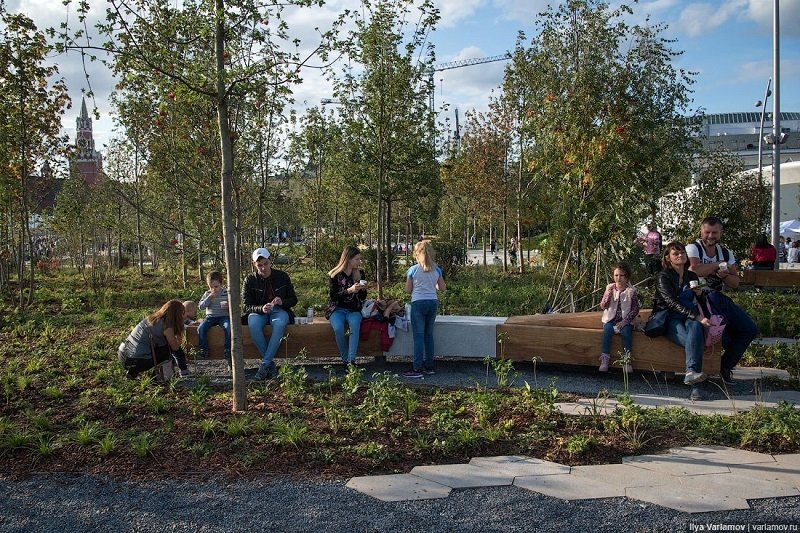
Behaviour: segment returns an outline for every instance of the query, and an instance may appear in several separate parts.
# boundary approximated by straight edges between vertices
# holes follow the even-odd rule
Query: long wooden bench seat
[[[779,270],[743,270],[740,285],[762,288],[796,288],[800,287],[800,269],[783,269]]]
[[[531,361],[535,356],[539,362],[594,366],[598,365],[602,325],[600,312],[583,313],[545,314],[508,317],[488,317],[446,316],[438,317],[435,332],[436,357],[495,357],[521,361]],[[333,333],[327,320],[317,317],[313,323],[288,326],[277,357],[293,357],[302,353],[310,357],[337,357],[338,352]],[[642,371],[685,372],[685,351],[663,337],[652,339],[636,330],[633,342],[633,368]],[[368,340],[359,342],[359,356],[412,356],[411,332],[398,331],[394,343],[388,352],[381,351],[379,331],[371,331]],[[218,359],[223,357],[224,333],[220,327],[213,327],[208,332],[210,358]],[[719,374],[721,346],[705,350],[703,371],[712,375]],[[243,345],[245,359],[261,359],[253,344],[247,327],[243,326]],[[187,344],[198,348],[197,326],[187,326]],[[612,344],[612,362],[622,348],[619,335],[615,335]],[[642,310],[640,320],[643,324],[649,316],[651,310]],[[271,328],[267,325],[264,332],[269,335]]]
[[[312,324],[293,324],[287,326],[277,357],[294,357],[302,353],[310,357],[319,357],[340,356],[332,329],[327,320],[317,317]],[[224,332],[221,327],[214,326],[208,332],[209,352],[208,356],[212,359],[222,359],[224,355]],[[383,354],[380,345],[380,333],[374,329],[367,340],[359,341],[359,355],[366,356],[379,356]],[[242,329],[243,350],[245,359],[262,359],[257,349],[253,343],[247,326],[243,324]],[[196,349],[198,345],[198,325],[186,326],[186,339],[188,344]],[[266,326],[264,330],[266,335],[271,335],[271,326]]]
[[[598,366],[602,331],[601,312],[585,312],[583,313],[547,314],[509,317],[504,324],[498,326],[498,334],[505,334],[498,356],[509,360],[530,361],[536,356],[538,362]],[[665,337],[649,338],[639,331],[634,331],[632,363],[635,370],[644,371],[685,372],[685,350],[669,341]],[[714,376],[719,373],[721,347],[717,345],[706,350],[703,360],[703,372]],[[618,359],[616,354],[622,350],[620,335],[615,335],[612,344],[612,361]],[[650,315],[650,310],[642,310],[640,319],[643,324]]]

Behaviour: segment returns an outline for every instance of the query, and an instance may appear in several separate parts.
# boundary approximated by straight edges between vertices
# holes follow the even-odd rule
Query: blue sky
[[[703,108],[709,113],[754,111],[754,101],[762,99],[768,78],[772,76],[773,50],[772,10],[773,0],[643,0],[634,6],[634,22],[642,23],[649,13],[651,22],[663,22],[669,25],[666,36],[677,40],[673,48],[686,51],[676,65],[697,72],[693,106]],[[546,0],[434,0],[442,15],[441,23],[430,39],[436,46],[437,62],[443,63],[461,59],[499,55],[514,48],[518,31],[522,30],[530,37],[535,30],[535,16],[550,3]],[[504,63],[499,62],[435,73],[436,104],[447,103],[449,117],[457,107],[462,115],[467,109],[485,109],[491,92],[502,82]],[[800,111],[800,0],[780,0],[781,30],[781,110]],[[287,16],[290,33],[312,44],[315,26],[323,27],[342,9],[358,5],[358,0],[331,0],[323,7],[298,11]],[[27,12],[41,28],[56,26],[68,16],[74,26],[76,20],[74,8],[63,7],[57,0],[6,0],[7,9]],[[100,64],[91,64],[89,68],[101,118],[93,123],[99,146],[113,135],[113,122],[106,98],[113,85],[113,80]],[[65,118],[65,128],[72,136],[80,103],[80,92],[86,85],[77,55],[55,58],[68,85],[75,104]],[[313,72],[306,72],[304,85],[295,89],[298,110],[318,104],[319,99],[330,96],[330,88]],[[104,12],[105,0],[89,0],[96,12]]]

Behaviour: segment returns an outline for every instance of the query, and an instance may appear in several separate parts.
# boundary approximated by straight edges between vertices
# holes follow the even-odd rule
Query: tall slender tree
[[[0,260],[7,263],[1,270],[8,273],[12,264],[17,278],[17,292],[13,300],[18,308],[23,309],[33,302],[36,254],[31,227],[31,186],[36,169],[57,155],[65,153],[66,138],[60,135],[61,117],[70,102],[63,79],[57,79],[58,67],[48,65],[47,57],[51,50],[44,33],[39,31],[31,19],[24,15],[5,13],[4,5],[0,4],[0,107],[0,199],[2,205],[4,222],[1,237],[7,247],[0,255]],[[5,288],[4,276],[0,276],[0,289]],[[27,279],[25,269],[28,264]]]
[[[393,205],[398,201],[414,206],[416,199],[438,191],[438,181],[432,111],[428,106],[429,94],[433,89],[430,74],[434,59],[433,49],[426,40],[440,17],[432,1],[380,0],[362,0],[361,9],[347,14],[354,19],[354,28],[337,43],[347,58],[343,72],[333,72],[335,97],[339,100],[343,134],[343,148],[339,154],[349,162],[349,181],[358,193],[374,200],[377,226],[377,279],[380,293],[391,272],[389,249]]]

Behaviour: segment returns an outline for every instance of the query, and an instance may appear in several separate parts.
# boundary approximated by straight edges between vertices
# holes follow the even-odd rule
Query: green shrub
[[[466,247],[463,243],[439,241],[433,241],[432,244],[435,251],[436,262],[442,270],[445,279],[454,279],[458,276],[466,263],[467,252]]]

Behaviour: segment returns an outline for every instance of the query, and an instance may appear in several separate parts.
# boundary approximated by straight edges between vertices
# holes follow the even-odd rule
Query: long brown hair
[[[435,254],[430,240],[425,239],[420,241],[415,244],[413,252],[413,256],[418,263],[422,266],[423,271],[428,272],[432,271],[435,266]]]
[[[164,319],[164,329],[172,328],[176,336],[180,336],[184,330],[184,315],[185,309],[183,303],[178,300],[174,299],[165,303],[156,311],[147,317],[147,321],[151,326],[160,320]]]
[[[344,249],[336,266],[327,273],[332,278],[343,271],[349,261],[358,255],[361,255],[361,251],[358,247],[351,245],[347,245]],[[360,272],[358,269],[354,269],[351,275],[354,281],[360,281]]]

